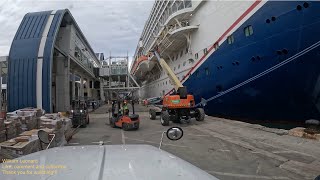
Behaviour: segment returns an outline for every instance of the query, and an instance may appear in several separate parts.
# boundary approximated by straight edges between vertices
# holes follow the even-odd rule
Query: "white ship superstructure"
[[[233,41],[232,32],[265,3],[257,3],[254,1],[199,1],[183,0],[185,1],[175,0],[177,1],[155,1],[150,15],[146,23],[136,50],[134,63],[132,64],[131,71],[142,83],[142,87],[139,93],[140,98],[145,98],[166,95],[173,87],[166,74],[156,62],[155,58],[148,52],[156,47],[160,49],[161,55],[167,62],[174,71],[179,79],[183,82],[195,71],[204,60],[206,55],[212,53],[215,49],[219,48],[219,44],[226,40]],[[211,47],[215,48],[209,52]]]
[[[183,84],[194,97],[197,106],[203,105],[207,115],[220,116],[239,119],[292,120],[302,121],[320,117],[320,80],[319,60],[320,37],[318,33],[320,28],[320,1],[229,1],[225,0],[217,1],[195,1],[156,1],[141,36],[135,55],[135,60],[132,67],[131,72],[142,84],[142,89],[137,94],[141,99],[166,95],[173,89],[167,76],[158,65],[155,60],[148,52],[153,49],[158,49],[161,55],[173,70]]]

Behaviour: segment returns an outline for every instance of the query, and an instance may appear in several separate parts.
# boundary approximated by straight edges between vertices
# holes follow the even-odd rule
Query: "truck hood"
[[[191,164],[167,152],[149,145],[112,145],[98,146],[70,146],[54,148],[34,153],[14,160],[17,162],[10,162],[1,164],[3,165],[31,165],[28,169],[21,169],[23,171],[32,171],[32,175],[7,175],[0,172],[0,179],[24,179],[22,180],[35,179],[58,180],[65,179],[90,180],[105,180],[109,179],[116,180],[125,180],[129,179],[138,180],[154,180],[158,179],[179,180],[193,180],[197,179],[201,180],[216,179],[216,178],[202,170]],[[1,171],[10,169],[1,166]],[[9,170],[20,171],[20,169],[12,169]],[[35,161],[26,161],[24,160],[37,160]]]

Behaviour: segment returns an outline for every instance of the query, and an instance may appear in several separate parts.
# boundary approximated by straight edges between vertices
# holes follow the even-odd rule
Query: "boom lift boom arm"
[[[164,59],[160,57],[159,53],[156,50],[154,51],[153,52],[162,68],[165,70],[168,76],[173,84],[176,91],[180,88],[184,87],[183,86],[179,79],[177,77],[169,66],[165,61]]]

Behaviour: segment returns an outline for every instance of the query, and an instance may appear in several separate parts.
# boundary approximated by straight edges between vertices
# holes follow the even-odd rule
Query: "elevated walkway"
[[[110,56],[102,61],[102,65],[99,71],[99,75],[103,80],[102,84],[101,85],[105,93],[106,100],[110,100],[119,98],[131,95],[133,91],[134,91],[140,88],[140,86],[135,79],[129,72],[128,65],[128,56],[111,56],[110,54]]]

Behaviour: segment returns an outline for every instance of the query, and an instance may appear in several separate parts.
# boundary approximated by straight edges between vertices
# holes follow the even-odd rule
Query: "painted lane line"
[[[126,144],[125,139],[126,138],[124,134],[124,132],[125,131],[121,130],[122,144],[125,145]]]

